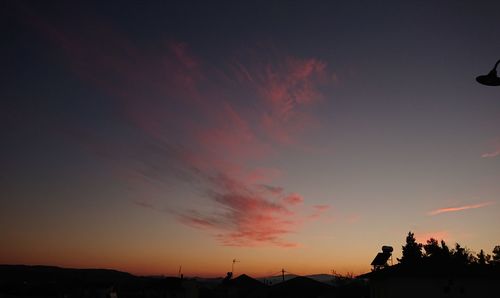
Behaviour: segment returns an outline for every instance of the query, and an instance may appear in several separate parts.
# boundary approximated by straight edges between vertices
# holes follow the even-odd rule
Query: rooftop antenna
[[[282,273],[282,280],[284,283],[285,279],[285,274],[284,276],[285,271],[283,267],[281,271]]]
[[[236,262],[241,262],[239,260],[233,259],[232,262],[232,272],[231,270],[232,276],[234,276],[234,267]]]
[[[178,277],[182,279],[183,276],[182,271],[182,265],[180,265],[178,275]]]

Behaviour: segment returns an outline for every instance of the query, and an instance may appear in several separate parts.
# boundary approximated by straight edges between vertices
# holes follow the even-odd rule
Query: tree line
[[[457,243],[451,249],[444,240],[439,241],[431,237],[425,244],[418,243],[413,234],[410,230],[406,238],[406,244],[402,248],[402,257],[397,259],[399,263],[403,264],[412,265],[421,263],[425,261],[435,263],[446,264],[469,265],[473,264],[486,265],[500,265],[500,245],[495,246],[491,254],[486,254],[482,248],[477,254],[464,247]]]

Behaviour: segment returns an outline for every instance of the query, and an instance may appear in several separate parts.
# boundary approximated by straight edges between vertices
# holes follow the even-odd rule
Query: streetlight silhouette
[[[476,81],[480,83],[481,84],[488,86],[500,86],[500,79],[497,75],[497,73],[496,69],[500,62],[500,60],[496,62],[496,63],[492,70],[486,75],[483,75],[476,77]]]

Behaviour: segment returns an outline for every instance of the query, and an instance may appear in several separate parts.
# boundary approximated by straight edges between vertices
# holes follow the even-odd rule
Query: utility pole
[[[284,276],[285,271],[283,267],[282,269],[282,280],[284,283],[285,279],[285,274]]]

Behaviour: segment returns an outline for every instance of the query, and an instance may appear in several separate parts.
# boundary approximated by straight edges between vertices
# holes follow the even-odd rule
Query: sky
[[[142,275],[156,274],[177,275],[181,265],[184,276],[224,276],[236,258],[235,275],[245,273],[258,277],[275,274],[283,268],[295,274],[366,272],[382,245],[394,246],[394,260],[400,256],[407,232],[412,231],[421,243],[432,237],[489,253],[500,240],[500,87],[481,86],[473,78],[488,72],[500,57],[499,1],[488,1],[96,1],[3,1],[1,12],[0,132],[2,141],[0,148],[0,264],[41,264],[81,268],[112,268]]]

